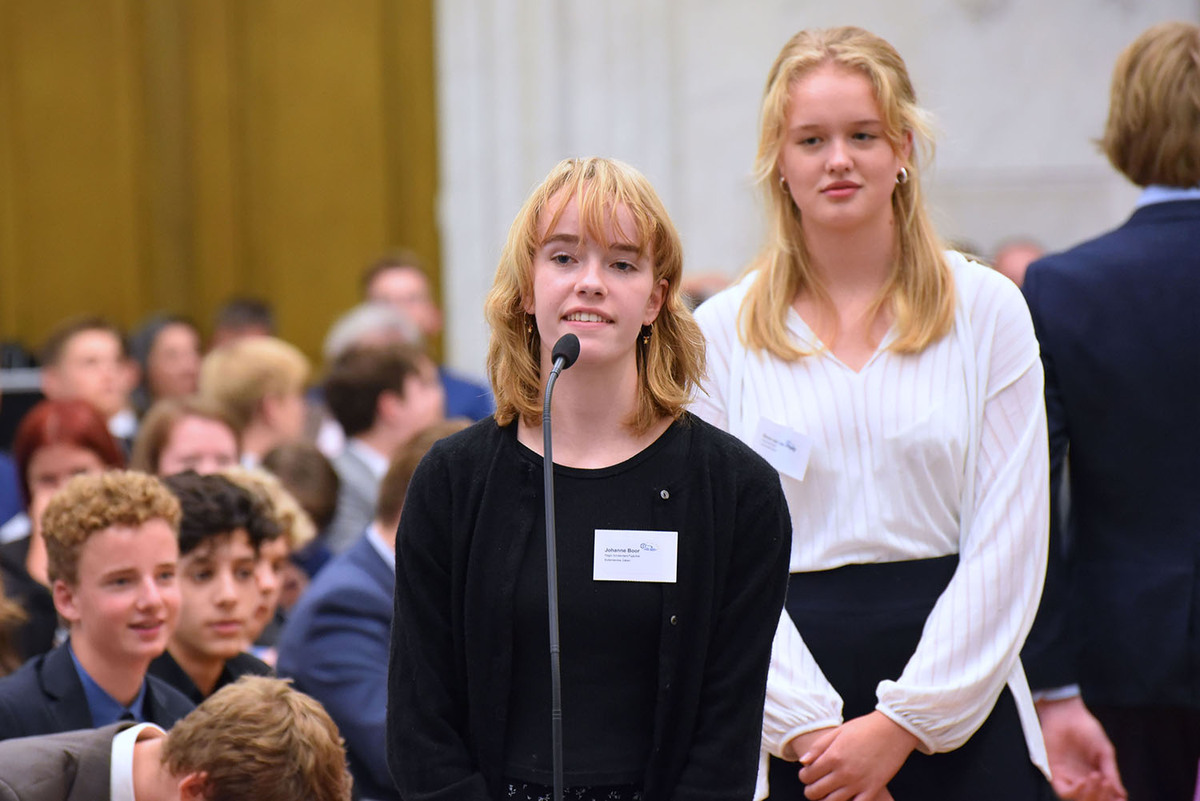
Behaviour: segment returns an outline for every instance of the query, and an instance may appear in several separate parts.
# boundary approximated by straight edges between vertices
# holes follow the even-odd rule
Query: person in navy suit
[[[1038,705],[1057,790],[1064,797],[1122,798],[1122,778],[1130,801],[1192,801],[1200,758],[1200,400],[1200,73],[1200,26],[1167,22],[1148,29],[1121,54],[1115,67],[1109,115],[1102,146],[1113,165],[1143,190],[1134,214],[1120,228],[1031,265],[1024,283],[1045,366],[1052,488],[1057,491],[1069,450],[1070,511],[1065,532],[1059,523],[1058,492],[1052,492],[1050,566],[1039,616],[1023,654],[1033,689],[1047,691]]]
[[[378,801],[400,799],[390,776],[385,753],[387,674],[395,576],[395,538],[408,483],[420,459],[434,442],[467,426],[464,421],[446,421],[426,428],[396,453],[381,484],[374,520],[350,548],[330,562],[316,577],[290,615],[281,635],[277,667],[280,675],[293,678],[297,688],[319,700],[335,720],[346,741],[349,766],[361,797]]]
[[[104,726],[122,720],[153,723],[167,729],[195,706],[170,686],[146,674],[150,662],[162,653],[178,619],[180,599],[176,578],[180,509],[174,497],[156,478],[133,472],[115,471],[75,477],[50,500],[42,518],[54,604],[69,630],[69,641],[30,661],[0,682],[0,740]]]
[[[414,323],[427,343],[442,331],[444,317],[434,298],[429,275],[416,254],[407,250],[397,250],[382,256],[365,269],[361,283],[364,300],[388,304],[400,310]],[[445,413],[447,418],[463,417],[476,421],[489,417],[496,407],[493,395],[486,385],[441,365],[437,370],[445,391]]]

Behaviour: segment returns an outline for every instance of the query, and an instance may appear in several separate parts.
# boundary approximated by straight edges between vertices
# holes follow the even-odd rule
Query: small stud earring
[[[901,167],[897,175],[896,180],[896,184],[901,185],[907,183],[909,179],[909,173],[906,167]]]

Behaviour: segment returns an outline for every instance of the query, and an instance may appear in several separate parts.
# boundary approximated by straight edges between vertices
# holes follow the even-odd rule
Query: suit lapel
[[[92,728],[91,712],[87,702],[82,683],[76,670],[67,645],[64,644],[53,650],[47,655],[43,663],[41,679],[42,689],[48,699],[48,708],[58,731],[64,731]]]

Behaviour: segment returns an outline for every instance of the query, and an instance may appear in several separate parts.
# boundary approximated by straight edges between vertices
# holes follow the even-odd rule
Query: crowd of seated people
[[[406,308],[369,296],[329,332],[336,354],[315,379],[311,362],[298,348],[278,337],[268,303],[237,297],[218,312],[207,351],[198,326],[182,314],[152,314],[126,335],[103,317],[65,319],[40,349],[42,399],[20,418],[10,442],[1,442],[0,498],[0,740],[101,728],[105,744],[133,725],[152,724],[135,742],[154,741],[201,703],[237,686],[240,676],[273,676],[277,646],[288,629],[288,615],[335,553],[368,541],[369,530],[386,540],[394,536],[397,493],[383,531],[371,528],[379,485],[392,459],[424,429],[445,419],[445,389],[436,364],[425,354],[422,337],[436,332],[428,319],[418,325]],[[457,395],[480,417],[490,413],[491,395],[479,385],[454,377]],[[338,447],[317,447],[313,419],[324,419]],[[299,694],[267,686],[255,692]],[[7,753],[0,749],[0,787]],[[50,740],[72,750],[76,741]],[[381,781],[376,794],[392,797]],[[367,465],[361,477],[348,467]]]

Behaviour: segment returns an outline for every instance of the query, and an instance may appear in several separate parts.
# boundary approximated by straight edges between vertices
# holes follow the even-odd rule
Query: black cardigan
[[[401,796],[412,801],[500,799],[512,658],[513,591],[522,554],[542,507],[542,471],[520,454],[513,425],[502,429],[490,418],[437,443],[418,468],[408,490],[397,540],[397,578],[389,673],[388,762]],[[777,472],[741,442],[688,414],[679,423],[687,440],[683,458],[648,492],[684,509],[687,530],[679,531],[678,582],[664,586],[655,731],[643,787],[644,799],[750,799],[754,791],[769,652],[786,590],[791,534],[790,519]]]

